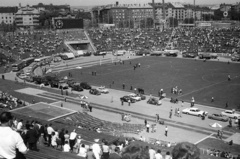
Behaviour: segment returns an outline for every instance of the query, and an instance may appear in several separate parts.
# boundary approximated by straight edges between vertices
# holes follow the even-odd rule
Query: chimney
[[[19,8],[21,8],[21,3],[19,3]]]
[[[153,13],[153,20],[157,19],[156,18],[156,16],[155,9],[156,11],[155,4],[155,0],[152,0]]]
[[[116,6],[118,6],[119,2],[117,0],[116,2]]]

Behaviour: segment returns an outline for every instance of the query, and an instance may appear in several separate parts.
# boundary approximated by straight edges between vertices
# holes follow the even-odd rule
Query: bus
[[[40,64],[43,65],[50,63],[53,59],[53,57],[51,56],[46,56],[42,57],[34,59],[34,62],[37,62],[40,66]]]
[[[28,58],[27,58],[21,61],[25,61],[25,67],[29,66],[30,64],[34,62],[34,58],[32,57]]]
[[[19,61],[19,62],[12,64],[12,71],[15,72],[16,72],[24,68],[26,64],[25,61]]]

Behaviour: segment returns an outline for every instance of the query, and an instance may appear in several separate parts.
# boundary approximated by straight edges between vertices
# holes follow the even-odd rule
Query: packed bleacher
[[[160,50],[164,49],[169,46],[170,43],[172,43],[175,49],[178,49],[182,51],[201,52],[226,53],[232,54],[239,51],[240,47],[240,28],[225,29],[213,28],[207,29],[209,28],[175,28],[173,29],[167,29],[162,32],[156,29],[99,29],[89,30],[88,33],[92,40],[98,51],[119,50],[140,50],[144,49],[153,50]]]
[[[48,56],[53,54],[58,53],[64,52],[64,47],[63,42],[66,41],[86,40],[86,37],[83,30],[65,30],[63,31],[19,31],[14,33],[10,33],[2,34],[0,36],[0,48],[6,51],[12,56],[19,60],[19,59],[23,59],[29,57],[35,57]]]
[[[197,52],[197,51],[202,52],[225,53],[227,53],[231,54],[235,52],[239,51],[240,45],[240,28],[225,29],[213,28],[209,29],[195,28],[175,28],[175,33],[173,37],[173,41],[176,47],[177,48],[181,50],[191,50]]]
[[[148,29],[144,30],[138,29],[94,29],[92,30],[88,30],[88,33],[98,51],[119,50],[137,50],[148,49],[152,49],[153,47],[162,48],[166,46],[170,38],[172,31],[172,29],[166,29],[165,31],[161,32],[155,29]]]

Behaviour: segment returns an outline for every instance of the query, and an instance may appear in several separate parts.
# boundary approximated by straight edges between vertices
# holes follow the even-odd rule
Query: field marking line
[[[213,133],[209,135],[194,143],[196,145],[201,142],[210,137],[214,135],[214,133]]]
[[[55,101],[57,102],[49,103],[50,104],[54,104],[52,105],[56,104],[61,103],[61,101]]]
[[[196,90],[190,92],[179,96],[177,97],[182,97],[190,94],[195,93],[210,87],[220,84],[226,82],[228,82],[228,80],[224,80],[224,81],[217,82],[209,85]],[[233,78],[232,79],[232,80],[236,78],[238,78],[238,76],[237,76]]]

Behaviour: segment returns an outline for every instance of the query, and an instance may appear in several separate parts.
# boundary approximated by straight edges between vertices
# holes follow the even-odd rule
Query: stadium
[[[163,157],[167,152],[171,152],[178,143],[189,142],[198,146],[202,158],[239,158],[240,132],[240,104],[239,100],[240,86],[239,62],[233,58],[239,56],[240,27],[209,29],[197,27],[189,28],[183,27],[167,28],[163,31],[154,28],[142,29],[116,28],[99,28],[83,29],[83,21],[56,19],[54,31],[33,31],[24,33],[19,31],[17,36],[8,32],[9,39],[1,35],[2,49],[13,48],[10,52],[20,60],[8,67],[2,67],[3,72],[0,87],[1,98],[0,103],[1,112],[10,111],[19,123],[22,119],[24,124],[30,122],[34,125],[47,128],[52,127],[58,134],[63,133],[68,135],[75,131],[81,139],[81,143],[90,148],[92,144],[101,144],[107,142],[109,147],[113,145],[118,146],[130,143],[139,144],[156,150],[161,149]],[[74,147],[74,153],[62,152],[63,143],[50,146],[49,140],[44,138],[46,132],[42,131],[43,137],[39,137],[37,145],[39,151],[29,151],[25,158],[34,159],[48,158],[52,159],[63,158],[85,158],[77,156],[79,147]]]

